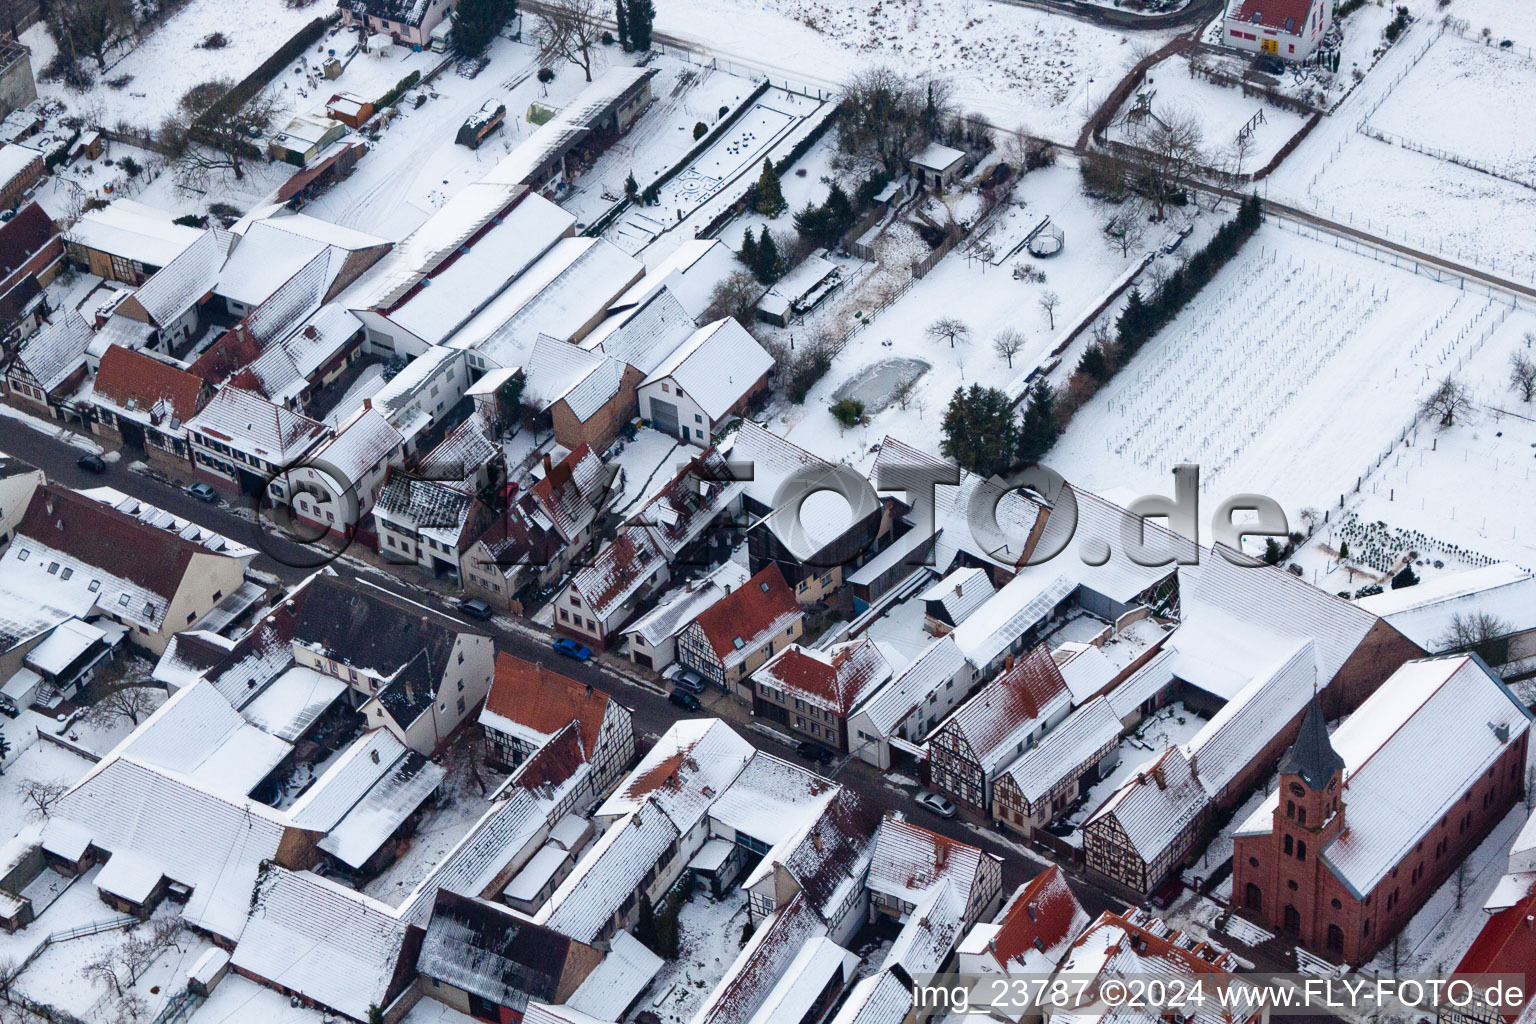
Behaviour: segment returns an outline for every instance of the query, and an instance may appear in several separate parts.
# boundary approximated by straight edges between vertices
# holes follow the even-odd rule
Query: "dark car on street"
[[[702,705],[696,696],[681,690],[673,690],[668,697],[669,702],[685,711],[696,712],[702,710]]]

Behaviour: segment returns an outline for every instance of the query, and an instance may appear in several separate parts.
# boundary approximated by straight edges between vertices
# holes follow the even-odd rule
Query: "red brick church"
[[[1234,833],[1233,902],[1242,912],[1335,961],[1362,964],[1385,945],[1521,796],[1530,716],[1506,688],[1475,656],[1452,656],[1413,661],[1399,669],[1330,737],[1315,694],[1294,743],[1281,760],[1277,789]]]

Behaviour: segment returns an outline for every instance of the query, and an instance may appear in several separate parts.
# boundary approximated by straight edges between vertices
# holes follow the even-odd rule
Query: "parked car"
[[[702,710],[702,704],[695,695],[675,688],[669,695],[669,702],[685,711],[696,712]]]
[[[1254,67],[1260,72],[1274,76],[1284,75],[1286,64],[1277,57],[1269,56],[1260,56],[1254,60]]]
[[[581,662],[588,661],[592,655],[591,649],[569,638],[562,637],[553,641],[552,648],[557,653]]]
[[[944,797],[930,792],[921,792],[914,798],[916,803],[931,812],[945,819],[953,818],[957,812],[955,805]]]
[[[219,498],[218,493],[209,484],[198,482],[187,487],[187,493],[198,500],[212,504],[218,502]]]
[[[682,669],[677,673],[674,683],[678,688],[695,695],[704,693],[707,685],[704,679],[697,673],[689,669]]]
[[[80,457],[77,461],[77,466],[85,471],[98,474],[107,472],[107,463],[99,454],[89,453]]]
[[[485,602],[479,599],[472,598],[459,602],[459,610],[467,616],[479,620],[489,620],[493,614],[493,609]]]
[[[813,741],[806,740],[800,742],[797,747],[797,751],[801,757],[818,764],[828,764],[835,760],[836,756],[835,752]]]

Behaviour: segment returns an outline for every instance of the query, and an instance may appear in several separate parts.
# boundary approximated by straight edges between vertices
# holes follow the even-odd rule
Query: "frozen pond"
[[[931,364],[919,359],[903,357],[895,357],[878,362],[864,368],[842,383],[832,394],[835,401],[852,398],[863,403],[868,414],[875,414],[886,408],[893,402],[898,386],[918,379],[931,368]]]

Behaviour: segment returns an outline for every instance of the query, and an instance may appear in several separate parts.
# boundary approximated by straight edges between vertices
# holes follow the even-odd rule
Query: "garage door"
[[[677,408],[675,404],[651,396],[650,403],[650,418],[655,428],[664,433],[677,436],[679,428]]]

